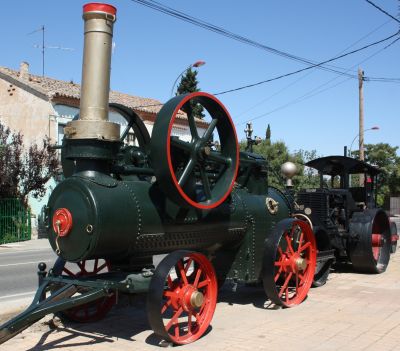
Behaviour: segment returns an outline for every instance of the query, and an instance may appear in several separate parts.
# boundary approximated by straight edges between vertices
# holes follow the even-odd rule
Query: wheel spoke
[[[198,283],[197,287],[198,289],[208,286],[210,282],[207,278],[206,280],[203,281]]]
[[[178,319],[182,313],[183,312],[183,308],[181,306],[174,314],[170,321],[168,323],[166,327],[167,332],[171,327],[173,324],[177,324],[178,323]]]
[[[166,290],[163,292],[163,296],[169,298],[174,296],[175,295],[174,291]]]
[[[179,139],[179,137],[173,136],[171,136],[170,141],[171,141],[171,145],[180,149],[188,152],[189,154],[192,150],[192,144],[183,140]]]
[[[283,272],[282,267],[280,267],[278,271],[275,275],[274,279],[275,283],[277,282],[282,272]]]
[[[185,273],[186,275],[193,261],[192,257],[191,259],[190,257],[189,259],[186,263],[185,269]]]
[[[188,314],[188,334],[192,334],[192,312],[189,311]]]
[[[178,266],[179,271],[181,278],[182,279],[184,284],[187,285],[188,285],[188,282],[185,269],[184,268],[181,260],[179,260],[177,264]]]
[[[63,269],[63,273],[64,272],[70,276],[72,277],[76,277],[77,276],[68,269],[64,267]]]
[[[120,138],[120,141],[123,141],[127,136],[134,123],[134,121],[135,120],[131,119],[125,129]]]
[[[201,167],[200,170],[201,177],[203,185],[204,192],[207,200],[210,200],[212,196],[211,194],[211,190],[209,180],[205,170]]]
[[[178,183],[181,187],[185,185],[194,169],[195,165],[195,161],[191,158],[185,167],[183,172],[179,179]]]
[[[98,260],[96,257],[94,265],[94,273],[97,273],[98,271]]]
[[[85,268],[85,262],[87,261],[80,261],[82,262],[77,262],[78,267],[81,269],[81,272],[86,274],[88,273]]]
[[[300,237],[298,243],[298,250],[296,251],[300,252],[301,250],[303,240],[304,236],[304,232],[302,231],[300,235]]]
[[[218,122],[218,120],[217,118],[213,118],[204,134],[203,135],[203,139],[204,139],[208,141],[212,135],[216,126]]]
[[[287,243],[287,247],[290,253],[293,254],[294,254],[294,251],[292,246],[292,242],[288,234],[288,233],[283,234],[285,235],[285,238]]]
[[[279,293],[278,296],[281,297],[286,290],[287,290],[289,282],[293,274],[291,271],[287,276],[284,283],[281,288]]]
[[[193,140],[197,140],[199,137],[196,124],[195,119],[193,115],[192,110],[191,101],[189,100],[186,104],[186,112],[188,120],[190,132]]]
[[[196,289],[198,286],[199,281],[202,271],[202,269],[200,268],[198,268],[196,274],[195,279],[193,285]]]
[[[171,300],[169,298],[164,304],[161,310],[161,314],[164,314],[165,312],[171,304]]]
[[[173,282],[171,276],[169,275],[168,274],[167,281],[168,286],[171,290]]]
[[[107,267],[107,262],[104,262],[99,268],[98,266],[97,272],[101,272],[103,269]]]
[[[299,249],[298,251],[299,253],[304,251],[305,250],[309,247],[311,246],[311,242],[307,242],[305,245],[300,248]]]

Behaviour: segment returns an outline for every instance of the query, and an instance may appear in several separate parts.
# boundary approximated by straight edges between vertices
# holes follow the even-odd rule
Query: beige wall
[[[27,147],[33,142],[40,144],[43,138],[49,135],[49,127],[52,139],[56,138],[56,122],[51,117],[49,125],[49,116],[54,114],[54,110],[50,102],[42,99],[0,78],[0,118],[3,123],[14,131],[20,131],[24,136],[24,142]]]

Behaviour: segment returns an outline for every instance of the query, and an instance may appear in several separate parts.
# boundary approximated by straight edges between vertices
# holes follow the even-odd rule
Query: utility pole
[[[364,71],[360,68],[358,68],[358,72],[359,92],[359,160],[364,161],[364,102],[363,91]],[[360,174],[360,175],[359,183],[362,188],[364,185],[364,176]]]
[[[358,68],[358,72],[359,92],[359,159],[364,162],[364,102],[363,91],[364,71],[360,68]]]

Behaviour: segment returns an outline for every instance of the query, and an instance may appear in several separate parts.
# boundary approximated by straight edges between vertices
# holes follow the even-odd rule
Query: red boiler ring
[[[56,210],[53,216],[52,225],[53,223],[53,230],[61,237],[67,236],[70,232],[72,228],[72,216],[69,210],[65,208],[61,208]],[[58,231],[58,227],[59,229],[59,234]]]

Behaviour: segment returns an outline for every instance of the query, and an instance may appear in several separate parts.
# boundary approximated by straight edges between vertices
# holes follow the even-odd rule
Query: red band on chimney
[[[90,12],[104,12],[115,16],[116,14],[117,9],[113,6],[108,4],[98,3],[88,3],[83,6],[83,13]]]

